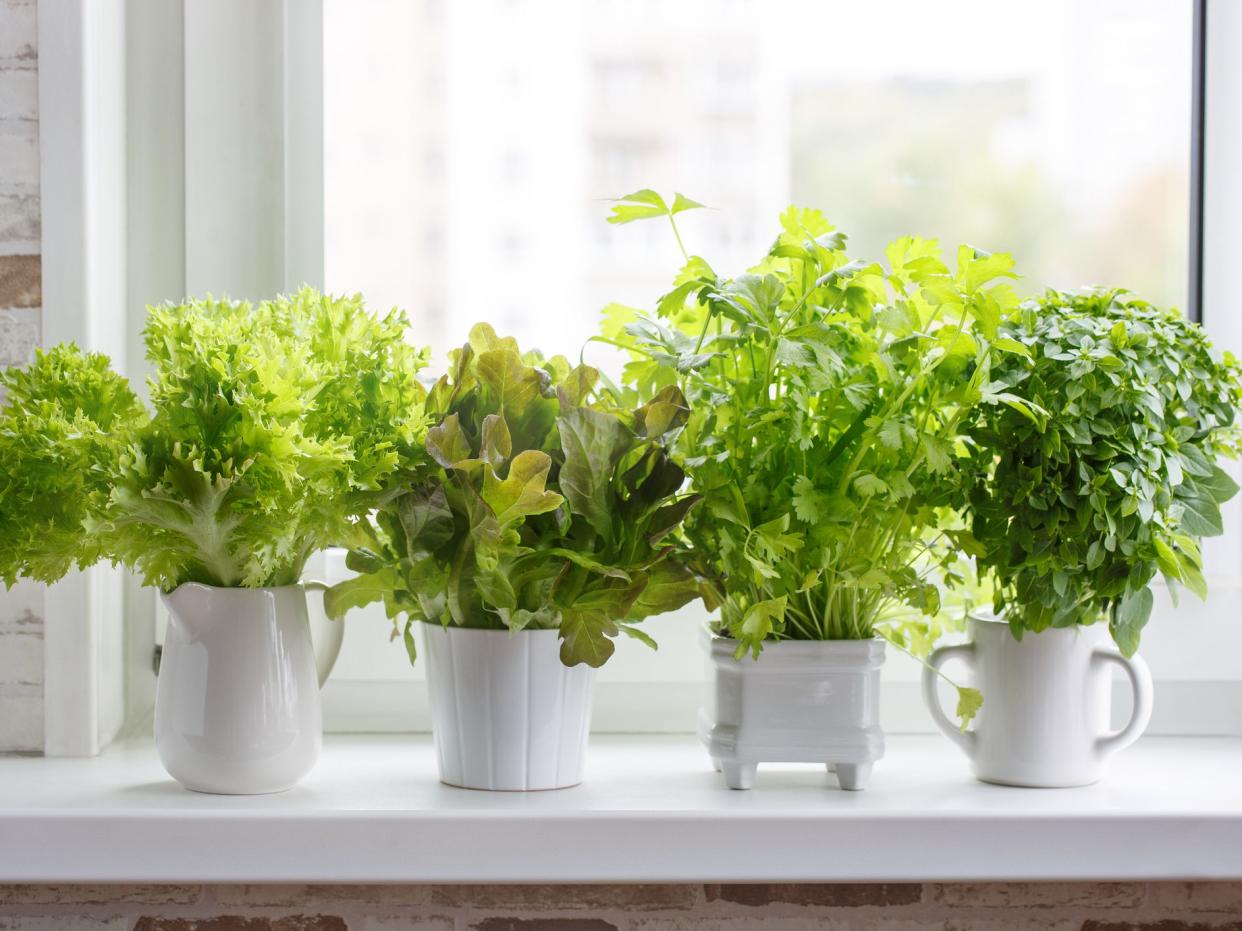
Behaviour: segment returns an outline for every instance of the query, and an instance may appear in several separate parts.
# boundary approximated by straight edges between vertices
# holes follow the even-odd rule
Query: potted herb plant
[[[588,734],[594,670],[613,654],[613,638],[623,633],[655,646],[634,623],[683,605],[698,595],[698,582],[666,540],[698,499],[680,492],[685,474],[668,456],[667,446],[685,424],[688,413],[681,391],[670,386],[639,408],[622,407],[594,368],[520,351],[515,341],[479,324],[428,395],[426,448],[433,462],[367,524],[368,543],[351,551],[348,565],[360,575],[329,590],[324,602],[337,618],[352,608],[382,599],[415,660],[414,623],[420,623],[427,649],[433,728],[442,780],[450,785],[495,790],[549,789],[580,782]]]
[[[924,653],[941,603],[937,581],[955,581],[951,514],[956,478],[955,446],[970,409],[988,399],[1022,408],[1021,399],[993,392],[987,373],[994,356],[1015,348],[996,338],[998,325],[1018,300],[1004,279],[1013,277],[1011,258],[963,247],[951,271],[933,241],[903,238],[888,246],[885,265],[849,260],[844,237],[816,210],[789,208],[771,250],[746,274],[722,279],[703,258],[682,253],[686,263],[651,319],[617,306],[607,310],[603,340],[630,351],[626,380],[644,397],[672,383],[681,386],[692,411],[677,448],[701,502],[684,525],[696,572],[708,580],[720,617],[713,625],[710,649],[716,675],[714,701],[700,716],[700,737],[731,788],[749,788],[762,761],[823,762],[834,768],[842,789],[862,789],[885,746],[879,720],[879,677],[886,641]],[[671,207],[653,191],[640,191],[617,204],[610,222],[663,217],[676,229],[676,215],[699,205],[678,194]],[[959,714],[967,720],[981,701],[975,690],[962,689]]]
[[[959,734],[940,714],[930,677],[924,687],[933,715],[970,756],[976,776],[986,781],[1033,786],[1081,785],[1099,780],[1108,757],[1142,734],[1151,711],[1150,677],[1135,652],[1153,607],[1152,580],[1162,574],[1174,596],[1180,586],[1206,597],[1199,539],[1222,533],[1220,505],[1238,490],[1217,459],[1240,452],[1236,414],[1242,395],[1239,364],[1229,353],[1218,361],[1202,328],[1172,310],[1160,309],[1118,290],[1078,294],[1048,293],[1002,325],[1002,338],[1022,347],[992,368],[993,389],[1025,398],[1025,412],[990,404],[974,408],[966,424],[968,463],[962,471],[970,532],[961,538],[994,591],[993,612],[972,617],[972,643],[935,652],[932,667],[959,656],[973,666],[989,702],[973,730]],[[1131,721],[1122,731],[1105,737],[1110,722],[1110,669],[1117,664],[1128,674],[1137,695]]]
[[[188,788],[219,793],[262,793],[289,788],[314,765],[322,739],[318,685],[301,576],[308,555],[329,544],[351,541],[358,518],[383,501],[389,482],[422,459],[424,392],[416,377],[425,357],[405,343],[406,320],[398,311],[377,319],[355,298],[330,298],[307,288],[292,296],[251,304],[212,299],[150,308],[144,335],[152,368],[149,405],[143,405],[106,359],[65,344],[41,353],[30,368],[3,374],[9,403],[0,416],[0,455],[6,466],[0,485],[0,577],[9,585],[20,575],[48,583],[103,559],[132,568],[160,592],[171,613],[158,682],[155,717],[157,751],[170,774]]]

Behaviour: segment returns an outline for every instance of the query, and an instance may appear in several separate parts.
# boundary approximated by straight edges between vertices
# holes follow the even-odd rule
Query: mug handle
[[[329,629],[331,635],[322,642],[316,642],[312,636],[312,646],[315,656],[320,688],[322,688],[330,673],[342,646],[344,630],[344,621],[330,623]],[[328,583],[315,580],[304,580],[300,583],[305,591],[316,591],[323,592],[331,587]]]
[[[1101,757],[1110,755],[1130,745],[1142,735],[1149,723],[1153,707],[1153,688],[1149,667],[1138,655],[1128,658],[1114,649],[1103,648],[1093,651],[1092,662],[1119,666],[1126,674],[1130,682],[1134,696],[1133,710],[1129,721],[1120,731],[1098,738],[1095,743],[1095,752]]]
[[[922,684],[924,701],[934,722],[939,730],[962,749],[968,756],[974,758],[977,736],[973,730],[963,731],[948,718],[940,703],[937,688],[940,667],[947,661],[954,658],[961,658],[970,669],[974,669],[975,643],[967,643],[937,648],[928,656],[926,664],[923,669]]]

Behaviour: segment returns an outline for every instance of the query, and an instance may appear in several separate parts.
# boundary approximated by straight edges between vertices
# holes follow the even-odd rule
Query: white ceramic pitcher
[[[316,659],[310,633],[305,589],[313,583],[267,588],[222,588],[189,582],[161,596],[170,614],[160,665],[155,710],[156,746],[165,769],[183,786],[196,791],[226,794],[258,794],[282,791],[295,785],[316,763],[322,740],[322,720]]]
[[[1064,787],[1086,785],[1100,780],[1108,758],[1140,737],[1151,718],[1153,691],[1148,667],[1139,657],[1125,658],[1112,644],[1106,624],[1050,629],[1016,639],[1003,619],[981,613],[970,618],[971,643],[938,648],[929,657],[923,677],[924,698],[937,727],[964,750],[978,779],[986,782],[1029,787]],[[974,671],[975,685],[983,692],[984,704],[972,728],[963,733],[947,716],[939,704],[936,669],[954,657],[962,660]],[[1118,732],[1110,733],[1111,668],[1124,670],[1134,690],[1131,720]]]

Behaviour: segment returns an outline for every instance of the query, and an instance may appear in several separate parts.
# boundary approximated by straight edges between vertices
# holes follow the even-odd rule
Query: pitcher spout
[[[171,591],[160,593],[161,599],[172,616],[182,622],[191,622],[195,617],[203,615],[212,590],[210,586],[195,582],[186,582]]]

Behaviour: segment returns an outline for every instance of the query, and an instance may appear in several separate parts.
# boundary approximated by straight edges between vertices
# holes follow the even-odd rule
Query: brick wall
[[[36,0],[0,0],[0,367],[27,363],[41,337],[40,189],[39,185]],[[0,750],[41,750],[43,745],[43,587],[22,583],[6,593],[0,585]]]
[[[1057,931],[1208,931],[1242,931],[1242,883],[1050,883],[976,884],[932,884],[546,886],[0,886],[0,931],[416,931],[672,931],[697,929],[798,931],[814,928],[871,931],[1050,929]]]

